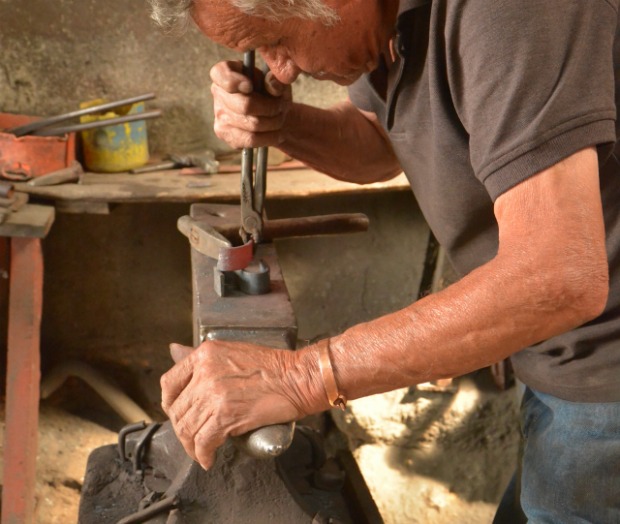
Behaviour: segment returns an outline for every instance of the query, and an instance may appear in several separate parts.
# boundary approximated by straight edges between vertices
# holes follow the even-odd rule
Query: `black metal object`
[[[121,431],[118,446],[112,445],[97,449],[89,456],[79,513],[79,524],[131,524],[147,522],[153,523],[202,524],[288,524],[293,523],[380,524],[382,520],[351,454],[343,451],[332,457],[327,457],[322,435],[308,426],[299,426],[289,450],[272,461],[258,460],[242,452],[230,442],[219,450],[215,465],[207,472],[187,456],[175,436],[170,422],[138,429],[133,425]],[[121,460],[118,454],[118,447],[124,447],[128,456]],[[130,457],[142,456],[139,470]]]
[[[120,431],[118,445],[96,449],[89,457],[80,506],[79,523],[84,524],[130,524],[144,522],[164,524],[291,524],[380,524],[382,520],[352,455],[346,449],[328,455],[321,433],[307,427],[281,424],[264,427],[230,440],[218,450],[215,463],[209,471],[205,471],[187,455],[175,434],[171,422],[160,424],[133,424]],[[256,259],[265,261],[270,267],[270,293],[258,296],[235,289],[230,297],[222,297],[215,292],[211,279],[219,260],[191,248],[192,266],[194,347],[206,340],[225,340],[246,341],[270,347],[293,350],[297,344],[297,330],[295,317],[273,244],[261,244],[256,247]],[[190,214],[192,220],[205,219],[204,204],[193,204]],[[213,228],[219,216],[206,214],[212,218]]]

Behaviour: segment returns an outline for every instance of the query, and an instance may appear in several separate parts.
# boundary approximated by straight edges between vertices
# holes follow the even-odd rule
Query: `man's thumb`
[[[267,93],[273,96],[278,97],[282,96],[286,90],[289,86],[280,82],[274,75],[270,70],[265,77],[264,82],[265,89]]]
[[[181,344],[171,343],[170,346],[170,352],[173,359],[175,363],[178,363],[189,355],[194,349],[191,347],[180,345]]]

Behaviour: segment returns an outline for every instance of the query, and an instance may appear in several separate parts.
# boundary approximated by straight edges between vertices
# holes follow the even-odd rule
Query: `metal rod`
[[[250,146],[242,149],[241,164],[241,180],[240,187],[241,193],[240,197],[241,201],[241,230],[244,241],[247,240],[247,236],[250,232],[250,224],[246,224],[246,218],[250,217],[254,208],[253,194],[254,180],[254,171],[253,167],[254,151]],[[255,60],[255,51],[246,51],[243,56],[243,65],[242,70],[244,74],[253,84]]]
[[[367,231],[369,226],[369,220],[367,216],[361,213],[336,214],[265,220],[263,226],[263,240],[267,243],[279,238],[333,235],[354,233]],[[239,224],[233,219],[210,226],[224,237],[233,241],[238,240]]]
[[[81,131],[120,124],[135,121],[150,119],[158,117],[162,114],[161,110],[153,110],[146,112],[126,115],[119,117],[72,125],[52,128],[46,128],[40,129],[32,133],[32,135],[39,136],[60,136],[68,133]]]
[[[267,182],[266,177],[268,157],[268,147],[260,147],[257,152],[257,156],[254,189],[254,208],[260,215],[262,213],[266,191],[266,184]]]
[[[19,137],[25,135],[33,133],[36,130],[82,116],[136,103],[142,101],[150,100],[156,97],[154,93],[149,93],[117,101],[102,104],[43,119],[7,130],[7,132]],[[41,136],[49,136],[47,135],[38,135]]]

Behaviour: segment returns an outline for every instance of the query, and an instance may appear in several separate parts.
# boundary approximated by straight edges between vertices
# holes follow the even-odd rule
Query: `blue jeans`
[[[606,403],[582,403],[570,402],[526,388],[521,407],[522,446],[520,466],[502,500],[493,524],[519,524],[527,522],[533,524],[620,524],[620,402]]]

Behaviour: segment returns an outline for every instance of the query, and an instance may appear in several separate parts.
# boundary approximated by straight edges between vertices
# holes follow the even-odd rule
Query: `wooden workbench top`
[[[29,194],[33,197],[57,201],[74,202],[126,203],[135,202],[186,202],[207,201],[222,202],[239,200],[240,182],[239,173],[231,173],[206,175],[182,174],[182,170],[172,170],[146,174],[106,174],[84,173],[79,183],[69,183],[53,186],[31,186],[25,183],[15,183],[15,189]],[[279,169],[270,171],[267,178],[267,194],[269,198],[280,198],[303,197],[312,195],[345,194],[364,192],[380,192],[394,190],[404,190],[409,188],[408,182],[403,174],[389,181],[365,185],[359,185],[338,181],[310,169],[305,168]]]

